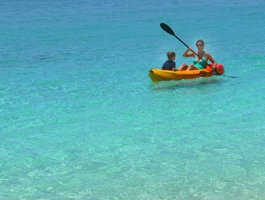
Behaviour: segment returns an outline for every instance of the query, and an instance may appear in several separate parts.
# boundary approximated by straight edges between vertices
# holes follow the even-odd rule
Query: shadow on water
[[[154,83],[152,83],[151,88],[153,90],[169,90],[182,89],[201,88],[206,86],[213,85],[219,86],[223,84],[224,82],[224,80],[223,79],[211,78],[201,78],[199,79],[195,79],[176,81],[165,81]]]

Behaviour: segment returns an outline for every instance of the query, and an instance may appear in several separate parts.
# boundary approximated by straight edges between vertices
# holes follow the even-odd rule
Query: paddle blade
[[[174,32],[168,25],[164,23],[160,23],[160,27],[166,32],[174,36],[176,36]]]
[[[230,78],[238,78],[238,77],[226,75],[223,75]]]

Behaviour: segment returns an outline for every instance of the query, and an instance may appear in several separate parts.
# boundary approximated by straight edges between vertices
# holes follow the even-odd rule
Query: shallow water
[[[226,1],[222,3],[218,1],[180,1],[176,2],[144,1],[103,1],[99,2],[77,1],[0,1],[0,140],[0,199],[7,199],[152,199],[264,199],[265,159],[264,141],[265,137],[264,111],[265,69],[264,43],[265,39],[264,15],[265,1]],[[177,65],[191,62],[191,60],[180,56],[186,48],[173,37],[163,32],[159,26],[160,22],[168,23],[180,38],[193,47],[196,40],[202,37],[206,42],[206,50],[210,52],[218,62],[225,65],[227,75],[239,77],[234,80],[226,76],[175,82],[152,83],[147,74],[149,69],[154,66],[160,67],[165,60],[167,50],[177,51]]]

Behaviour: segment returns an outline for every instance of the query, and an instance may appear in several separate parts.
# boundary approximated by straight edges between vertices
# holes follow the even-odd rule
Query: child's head
[[[169,60],[175,60],[176,56],[176,53],[172,51],[171,51],[167,52],[168,61]]]

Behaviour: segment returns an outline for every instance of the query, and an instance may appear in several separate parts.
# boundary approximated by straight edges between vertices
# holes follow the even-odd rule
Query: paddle
[[[188,48],[190,47],[177,36],[176,35],[172,29],[166,24],[165,23],[161,23],[160,26],[164,31],[172,35],[178,39],[182,44]],[[201,59],[208,65],[208,63],[199,56],[195,51],[191,49],[191,51]],[[237,77],[225,75],[223,75],[231,78],[237,78]],[[217,75],[221,75],[214,69],[213,69]]]

